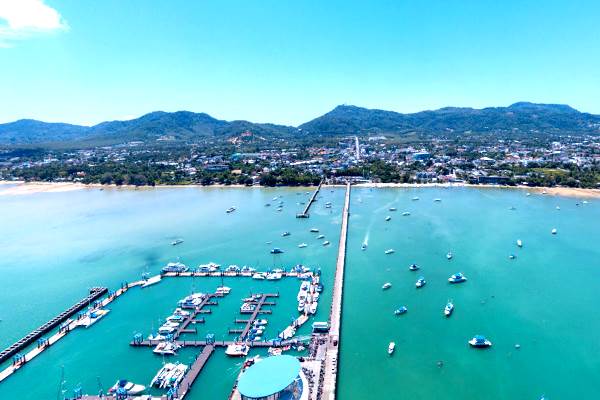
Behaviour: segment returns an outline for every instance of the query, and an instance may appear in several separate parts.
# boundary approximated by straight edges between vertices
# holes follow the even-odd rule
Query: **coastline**
[[[150,186],[116,185],[88,184],[68,182],[35,182],[13,181],[0,181],[0,196],[26,195],[40,193],[57,193],[81,190],[105,189],[114,190],[145,190],[169,188],[242,188],[250,189],[262,188],[262,186],[230,185],[216,184],[205,186],[197,184],[181,185],[162,185]],[[482,189],[511,189],[526,190],[532,193],[544,195],[578,198],[600,198],[600,189],[557,187],[504,186],[500,185],[479,185],[462,183],[361,183],[352,185],[359,188],[415,188],[438,187],[448,188],[457,187],[464,187]],[[343,184],[324,184],[323,187],[343,187]],[[314,186],[304,186],[301,188],[314,188]]]

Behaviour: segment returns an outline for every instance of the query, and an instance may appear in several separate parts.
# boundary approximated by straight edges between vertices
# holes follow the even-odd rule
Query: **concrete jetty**
[[[297,214],[296,217],[299,218],[309,218],[309,210],[314,201],[316,201],[316,197],[320,191],[323,181],[321,181],[313,193],[303,211],[303,212]]]
[[[330,400],[334,400],[336,395],[340,333],[342,310],[343,288],[348,225],[351,186],[348,182],[346,188],[345,200],[342,217],[342,222],[336,267],[330,316],[330,328],[328,336],[328,341],[326,349],[324,377],[322,385],[323,399]]]

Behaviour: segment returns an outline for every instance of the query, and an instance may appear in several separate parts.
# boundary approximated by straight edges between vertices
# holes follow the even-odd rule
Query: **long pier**
[[[208,344],[210,345],[206,345],[202,351],[188,370],[178,387],[177,394],[177,399],[183,399],[191,388],[192,385],[200,373],[206,363],[215,350],[215,346]]]
[[[72,306],[47,322],[7,348],[0,353],[0,364],[7,360],[18,353],[50,331],[65,321],[74,314],[87,306],[108,292],[107,287],[95,287],[89,290],[91,291],[89,295]]]
[[[339,244],[334,283],[331,309],[330,314],[330,328],[329,332],[325,358],[325,368],[322,388],[323,394],[322,398],[328,400],[334,400],[336,395],[340,333],[342,310],[342,301],[347,238],[351,184],[347,183],[342,219],[342,223]]]
[[[321,181],[315,190],[308,202],[303,212],[296,215],[297,218],[309,218],[309,210],[314,201],[316,201],[316,197],[320,191],[323,181],[322,179]]]

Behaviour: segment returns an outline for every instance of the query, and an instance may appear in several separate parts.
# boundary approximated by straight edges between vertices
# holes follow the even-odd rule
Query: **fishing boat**
[[[311,227],[310,232],[314,233],[318,233],[319,231],[319,229],[317,228],[312,228]]]
[[[416,283],[416,288],[421,288],[426,285],[426,281],[423,277],[419,277]]]
[[[119,395],[128,395],[132,396],[141,394],[146,390],[145,386],[128,381],[125,379],[120,379],[109,389],[109,393]]]
[[[452,275],[448,278],[448,281],[451,283],[461,283],[467,281],[467,278],[460,272],[459,272]]]
[[[327,246],[330,245],[330,241],[327,240],[323,242],[323,246]]]
[[[270,251],[272,255],[273,254],[280,254],[284,252],[284,251],[279,248],[274,248]]]
[[[452,301],[448,301],[444,309],[444,315],[447,317],[449,317],[452,313],[454,309],[454,305]]]
[[[175,246],[180,244],[184,242],[182,239],[177,239],[172,242],[171,243],[172,246]]]
[[[448,252],[446,256],[448,260],[451,260],[453,258],[453,254],[452,252]]]
[[[523,245],[522,241],[519,239],[516,241],[516,243],[518,247],[522,247]]]
[[[281,235],[282,237],[286,237],[291,235],[291,233],[286,231],[285,233],[284,231]]]
[[[325,235],[321,234],[322,235],[318,235],[317,238],[318,239],[324,239],[325,237]]]
[[[383,290],[391,288],[392,284],[389,282],[387,282],[382,285],[382,289],[385,289]]]
[[[393,211],[397,211],[397,208],[395,207],[390,207],[389,210],[390,211],[395,212]]]
[[[403,211],[402,216],[410,216],[410,212],[404,212]]]
[[[417,265],[413,263],[413,264],[410,265],[409,268],[410,271],[415,271],[419,270],[419,269],[418,265]]]
[[[386,216],[385,221],[390,221],[391,220],[391,216]]]
[[[477,335],[467,342],[473,347],[480,348],[486,348],[492,346],[492,342],[481,335]]]
[[[361,246],[361,250],[364,251],[367,249],[368,245],[366,242],[363,242]]]
[[[395,316],[396,315],[400,315],[405,314],[408,310],[406,306],[402,306],[400,307],[394,311]]]
[[[160,343],[153,349],[153,353],[163,355],[175,355],[177,350],[179,349],[179,346],[172,342],[166,341]]]
[[[231,213],[235,211],[236,209],[236,207],[231,207],[227,209],[226,212],[227,213]]]
[[[388,355],[392,355],[395,349],[395,342],[390,342],[388,346]]]
[[[557,234],[557,230],[558,229],[554,228],[551,230],[551,234],[556,235]]]
[[[387,249],[387,251],[386,249],[384,253],[387,255],[392,254],[396,251],[393,249]]]

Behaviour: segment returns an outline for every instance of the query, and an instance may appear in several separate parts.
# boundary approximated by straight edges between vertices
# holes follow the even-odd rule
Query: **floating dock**
[[[309,210],[314,201],[316,201],[316,197],[320,191],[321,187],[323,183],[323,179],[321,181],[315,190],[308,202],[303,212],[296,215],[297,218],[309,218]]]
[[[9,359],[37,340],[42,338],[46,334],[67,320],[71,316],[82,309],[86,307],[107,293],[108,289],[105,287],[95,287],[90,289],[89,295],[47,322],[7,348],[0,353],[0,364]]]
[[[266,305],[275,305],[275,302],[271,302],[267,301],[268,298],[275,297],[279,297],[279,293],[269,293],[265,294],[262,294],[260,299],[256,301],[250,302],[247,303],[255,304],[256,306],[248,320],[244,320],[236,319],[235,323],[246,323],[245,327],[241,330],[235,329],[230,329],[228,333],[240,333],[239,340],[241,341],[245,340],[249,332],[252,328],[254,322],[257,318],[259,314],[270,313],[270,310],[262,310],[262,307]]]
[[[208,360],[213,353],[215,349],[214,345],[209,344],[205,346],[201,353],[197,357],[192,365],[188,370],[180,383],[178,387],[177,394],[177,399],[183,399],[188,392],[201,371]]]

